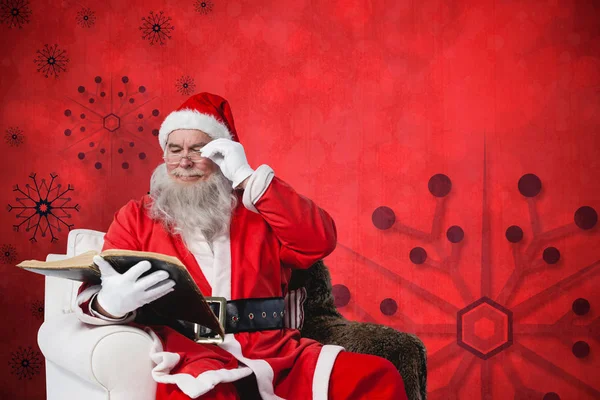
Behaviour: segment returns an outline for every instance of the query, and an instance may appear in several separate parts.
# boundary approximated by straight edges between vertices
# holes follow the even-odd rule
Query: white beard
[[[237,206],[238,200],[232,189],[231,183],[218,168],[206,180],[188,184],[183,184],[178,182],[167,173],[166,164],[161,164],[153,172],[150,185],[150,195],[153,200],[149,207],[149,214],[152,219],[160,220],[168,231],[174,234],[180,234],[184,239],[200,229],[210,245],[214,238],[229,231],[229,227],[232,211]],[[197,169],[184,170],[178,167],[170,173],[174,175],[202,175],[201,171]]]

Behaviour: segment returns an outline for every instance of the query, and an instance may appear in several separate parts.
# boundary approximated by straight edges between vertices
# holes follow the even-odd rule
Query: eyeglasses
[[[163,158],[166,164],[171,165],[176,165],[180,163],[183,158],[186,158],[193,163],[197,163],[203,158],[200,150],[189,150],[188,155],[184,157],[182,152],[174,153],[167,151]]]

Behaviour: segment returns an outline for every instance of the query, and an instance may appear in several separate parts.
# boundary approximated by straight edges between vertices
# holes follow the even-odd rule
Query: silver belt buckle
[[[204,297],[208,304],[212,304],[216,303],[219,304],[219,315],[214,314],[218,319],[219,323],[223,329],[223,332],[225,332],[225,328],[226,308],[227,302],[226,298],[222,297]],[[194,328],[195,342],[199,343],[203,343],[218,344],[223,343],[224,338],[217,333],[213,336],[200,336],[203,334],[201,332],[202,326],[198,324],[194,324]]]

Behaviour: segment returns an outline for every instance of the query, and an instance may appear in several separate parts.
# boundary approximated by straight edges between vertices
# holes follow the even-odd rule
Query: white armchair
[[[124,325],[90,326],[81,322],[74,313],[76,305],[75,301],[80,283],[59,278],[45,277],[45,315],[44,322],[38,332],[38,344],[46,360],[46,383],[48,400],[146,400],[155,399],[156,383],[152,378],[151,371],[154,366],[149,356],[152,343],[150,335],[140,329]],[[75,256],[90,250],[101,250],[105,233],[86,229],[77,229],[69,232],[66,255],[49,254],[46,260],[51,261]]]

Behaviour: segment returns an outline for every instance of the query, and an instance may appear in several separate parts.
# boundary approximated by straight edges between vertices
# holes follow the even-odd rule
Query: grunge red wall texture
[[[1,270],[0,397],[8,399],[44,399],[44,360],[35,341],[43,315],[43,278],[14,269],[17,262],[65,251],[68,228],[106,230],[117,208],[147,192],[152,170],[162,161],[156,133],[163,118],[191,94],[206,90],[228,98],[251,166],[268,163],[280,177],[328,211],[337,223],[340,244],[326,262],[332,273],[336,303],[347,318],[375,322],[420,335],[428,348],[430,399],[600,399],[600,276],[600,133],[600,4],[592,1],[401,1],[397,0],[263,1],[222,0],[140,1],[69,1],[1,0],[0,131]]]

